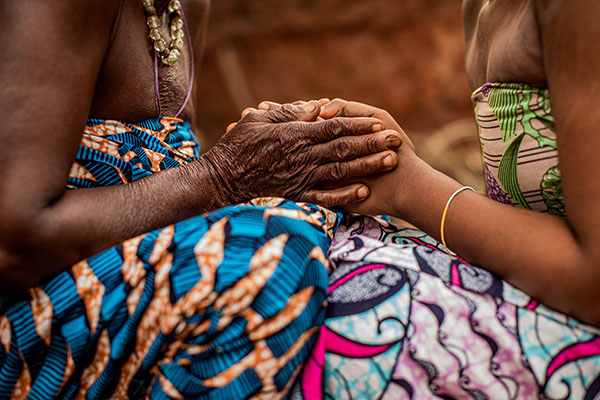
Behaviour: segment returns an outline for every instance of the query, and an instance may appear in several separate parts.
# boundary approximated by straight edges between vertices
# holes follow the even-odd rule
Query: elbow
[[[570,306],[567,313],[585,323],[596,327],[600,327],[600,290],[597,289],[600,284],[600,253],[595,249],[588,251],[582,251],[582,256],[574,270],[570,273],[571,277],[566,277],[562,284],[566,285],[570,287],[569,294],[565,300]]]
[[[0,229],[0,290],[16,290],[40,284],[47,276],[47,272],[52,265],[57,262],[56,256],[57,252],[51,243],[40,235],[41,228],[34,223],[24,221],[13,216],[10,220],[2,217],[2,225]],[[40,219],[30,219],[35,221]]]
[[[13,260],[7,260],[6,253],[0,254],[0,292],[25,289],[27,285],[24,281],[22,284],[20,277],[23,273],[18,268],[14,268],[14,264],[9,261]]]
[[[30,270],[29,265],[31,265],[26,258],[19,252],[17,252],[5,243],[2,243],[0,250],[0,291],[22,289],[36,284],[34,277]]]
[[[11,239],[12,240],[3,240],[0,246],[0,291],[21,289],[39,284],[41,280],[36,278],[38,277],[35,259],[40,253],[40,249],[34,247],[28,244]]]
[[[600,283],[600,249],[597,245],[597,241],[594,240],[593,242],[589,243],[584,252],[585,256],[584,278],[585,284],[585,290],[586,296],[580,300],[582,301],[581,307],[584,313],[584,322],[600,328],[600,290],[598,290]]]
[[[600,294],[595,294],[592,296],[590,296],[586,299],[582,299],[581,308],[575,313],[573,315],[580,320],[585,323],[600,328]]]
[[[594,310],[584,322],[586,322],[591,325],[595,327],[600,327],[600,302],[597,302],[591,307],[595,309]]]
[[[564,247],[560,258],[554,258],[555,263],[550,262],[540,266],[539,271],[547,270],[547,274],[537,275],[533,289],[529,294],[547,306],[588,325],[600,327],[600,291],[598,287],[600,283],[600,247],[597,251],[594,246],[587,246],[581,243],[577,243],[570,247]]]
[[[580,297],[579,307],[580,307],[581,318],[583,322],[587,323],[596,327],[600,327],[600,290],[597,289],[600,284],[600,259],[594,264],[589,267],[594,270],[585,287],[585,291],[586,295]]]

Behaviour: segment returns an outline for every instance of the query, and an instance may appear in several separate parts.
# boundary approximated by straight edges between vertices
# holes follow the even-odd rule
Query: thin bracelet
[[[446,244],[444,231],[445,226],[445,222],[448,210],[451,203],[458,194],[466,190],[470,190],[476,192],[474,188],[468,186],[464,186],[454,192],[447,202],[443,211],[441,222],[440,231],[441,241],[445,251],[449,255],[453,256],[448,249]]]

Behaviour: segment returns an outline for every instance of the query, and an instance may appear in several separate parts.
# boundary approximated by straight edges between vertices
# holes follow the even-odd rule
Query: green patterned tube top
[[[490,198],[503,203],[560,216],[566,216],[563,200],[556,135],[551,108],[550,93],[548,89],[520,83],[488,83],[476,90],[472,95],[480,137],[487,191]]]

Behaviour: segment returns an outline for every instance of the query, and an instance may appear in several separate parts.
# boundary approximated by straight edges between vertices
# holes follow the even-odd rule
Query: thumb
[[[316,121],[320,113],[320,104],[316,101],[312,101],[299,105],[285,104],[280,107],[273,108],[267,111],[263,111],[265,117],[270,121],[276,123],[292,122],[297,121],[311,122]]]

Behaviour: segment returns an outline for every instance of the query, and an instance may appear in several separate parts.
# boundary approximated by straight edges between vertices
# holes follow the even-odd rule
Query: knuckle
[[[333,207],[339,204],[340,203],[336,195],[334,194],[324,194],[323,192],[321,199],[319,203],[320,204],[326,207]]]
[[[324,194],[321,193],[316,196],[317,197],[315,201],[313,202],[315,203],[325,207],[329,207],[331,206],[331,202],[330,197]]]
[[[383,135],[367,135],[365,141],[366,139],[366,149],[368,153],[375,153],[381,150],[382,149],[385,138]]]
[[[331,177],[333,180],[340,181],[346,179],[348,174],[348,169],[347,164],[338,162],[332,164],[331,173]]]
[[[302,202],[312,202],[314,196],[309,192],[305,192],[299,196],[299,201]]]
[[[327,130],[330,135],[334,137],[338,137],[342,135],[344,133],[345,129],[345,123],[338,119],[332,119],[328,121],[327,122]]]
[[[325,199],[325,197],[323,193],[319,192],[313,192],[308,198],[310,199],[309,202],[320,204],[323,204]]]
[[[381,172],[383,163],[381,157],[376,158],[368,157],[358,163],[357,170],[359,170],[361,175],[370,175],[376,173]]]
[[[342,199],[344,205],[348,204],[352,204],[356,202],[356,199],[354,194],[352,193],[345,193]]]
[[[281,106],[279,110],[286,113],[292,114],[298,111],[298,107],[296,105],[288,103],[286,103]]]
[[[294,121],[285,124],[285,131],[290,134],[290,139],[293,138],[294,142],[298,147],[302,147],[303,145],[316,143],[320,142],[319,138],[319,134],[318,130],[314,129],[312,125],[304,122],[298,121]]]
[[[239,120],[240,123],[257,122],[262,120],[262,112],[258,111],[259,110],[254,110],[246,113],[240,121]]]
[[[291,121],[296,119],[296,115],[298,111],[297,107],[291,104],[285,104],[280,107],[273,108],[266,112],[268,117],[271,122],[287,121]]]
[[[338,160],[344,160],[348,158],[352,155],[352,147],[350,143],[346,140],[339,140],[335,142],[335,145],[333,153],[334,157]]]

